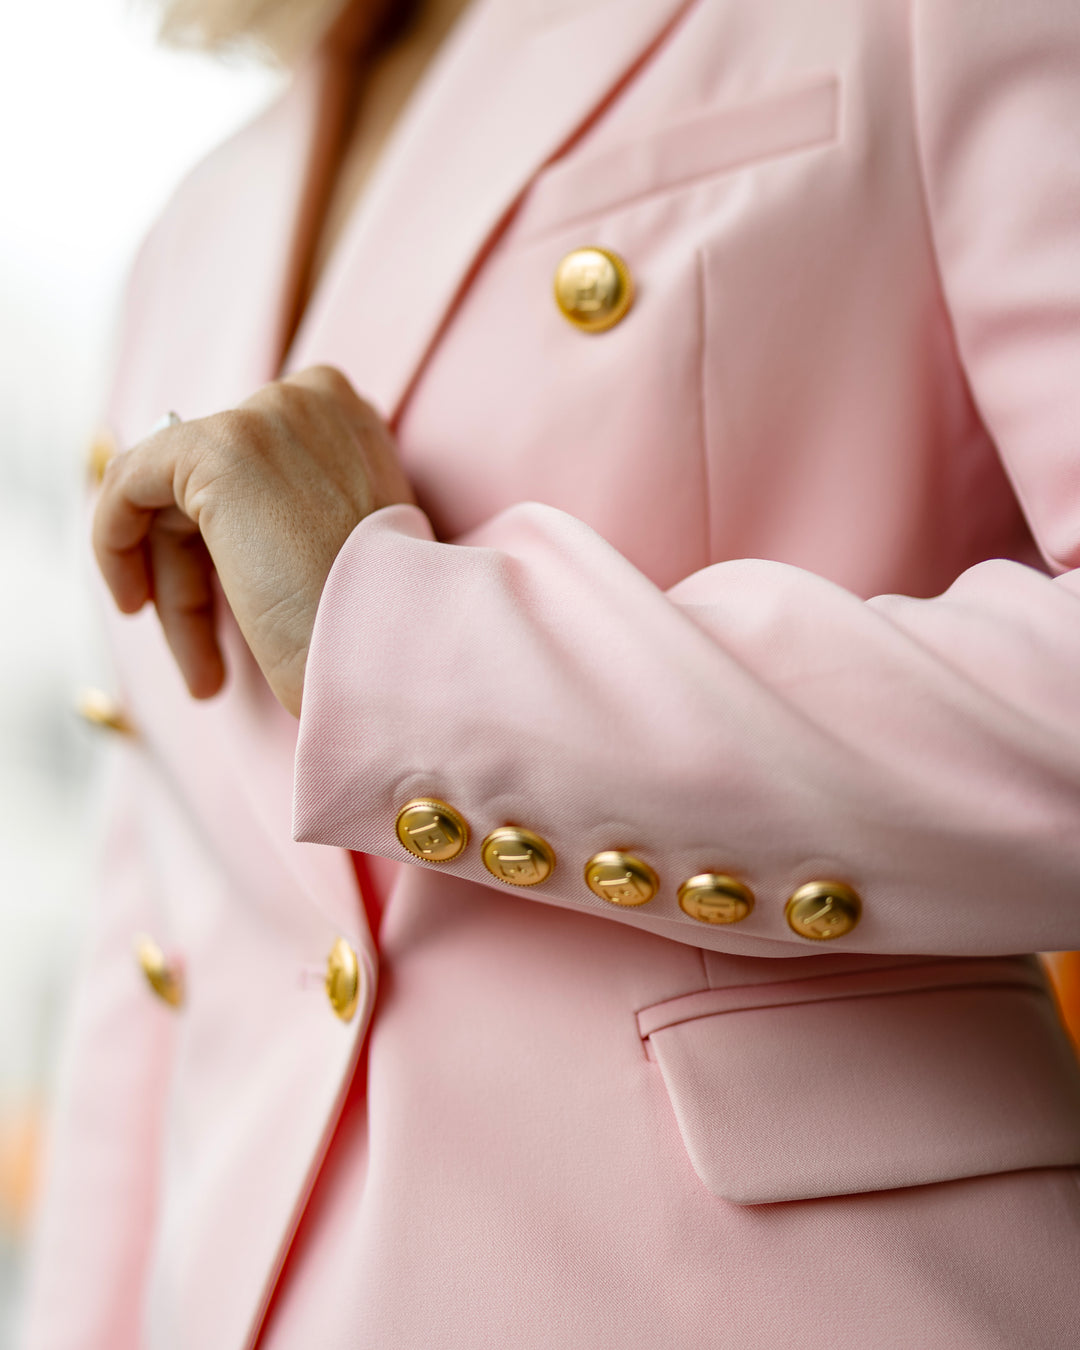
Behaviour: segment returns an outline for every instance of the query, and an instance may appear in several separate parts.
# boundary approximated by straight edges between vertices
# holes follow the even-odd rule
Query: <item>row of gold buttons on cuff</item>
[[[396,835],[407,852],[422,860],[438,864],[452,861],[462,854],[469,843],[469,825],[455,808],[434,797],[410,800],[397,815]],[[849,934],[861,918],[862,902],[852,887],[837,881],[812,881],[798,888],[786,903],[785,916],[794,933],[812,940],[831,940]],[[516,886],[534,886],[548,880],[556,866],[556,854],[549,843],[531,830],[509,825],[494,829],[481,843],[481,857],[487,870],[499,881]],[[622,850],[605,850],[588,859],[583,876],[591,892],[605,901],[624,907],[638,907],[651,901],[661,888],[658,876],[647,862]],[[702,873],[684,881],[678,892],[679,907],[693,920],[714,925],[740,922],[749,916],[755,904],[753,892],[740,879],[721,873]]]

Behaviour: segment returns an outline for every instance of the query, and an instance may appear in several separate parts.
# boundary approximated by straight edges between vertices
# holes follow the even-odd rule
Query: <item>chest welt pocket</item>
[[[640,1011],[639,1028],[664,1080],[691,1163],[707,1190],[728,1201],[749,1205],[900,1188],[1006,1171],[1080,1164],[1080,1071],[1036,965],[1021,959],[955,961],[819,977],[782,984],[702,991]]]
[[[558,228],[599,217],[655,195],[686,188],[707,179],[835,141],[839,132],[840,84],[832,73],[809,79],[792,88],[736,104],[717,106],[643,132],[634,139],[575,152],[549,166],[533,185],[524,204],[517,238],[528,241]]]

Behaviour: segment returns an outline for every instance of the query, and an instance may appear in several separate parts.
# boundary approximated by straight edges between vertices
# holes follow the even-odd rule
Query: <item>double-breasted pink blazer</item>
[[[336,559],[319,608],[299,726],[276,704],[226,615],[230,684],[207,705],[187,698],[152,615],[110,621],[128,736],[93,938],[76,1007],[29,1298],[27,1350],[631,1350],[1065,1350],[1080,1328],[1080,1077],[1031,952],[1080,946],[1080,10],[1065,0],[479,0],[452,37],[403,119],[286,356],[285,369],[332,362],[393,421],[420,506],[383,509],[359,524]],[[281,100],[192,174],[152,232],[134,271],[109,421],[120,444],[134,443],[169,407],[190,418],[230,406],[276,375],[323,69],[313,61]],[[634,279],[632,308],[601,334],[567,323],[551,291],[560,259],[586,246],[617,253]],[[441,863],[405,851],[397,814],[420,798],[449,804],[470,831],[463,851]],[[537,885],[506,884],[484,866],[484,841],[509,826],[548,844],[556,867]],[[707,923],[679,905],[682,883],[701,874],[733,878],[754,900],[739,922]],[[585,865],[612,850],[644,863],[632,905],[589,889]],[[155,998],[131,954],[137,933],[151,934],[185,986],[182,1007]],[[338,938],[357,956],[356,1010],[335,1016],[323,977]],[[790,926],[792,895],[824,882],[810,937]]]

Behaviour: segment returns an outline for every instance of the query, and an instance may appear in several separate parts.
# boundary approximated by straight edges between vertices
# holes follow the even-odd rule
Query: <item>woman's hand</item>
[[[380,507],[414,500],[389,428],[337,370],[317,366],[263,388],[236,409],[160,430],[109,463],[95,515],[92,540],[100,569],[121,612],[134,613],[150,600],[155,604],[170,648],[194,698],[208,698],[219,690],[226,674],[214,626],[214,570],[245,638],[277,698],[293,715],[299,716],[307,655],[319,599],[334,560],[355,525]]]

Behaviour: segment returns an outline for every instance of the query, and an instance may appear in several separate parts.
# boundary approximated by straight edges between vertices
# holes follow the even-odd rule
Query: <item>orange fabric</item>
[[[1080,952],[1049,953],[1044,959],[1051,977],[1062,1018],[1076,1047],[1080,1052]]]

